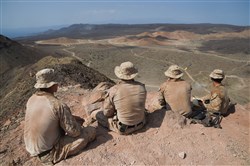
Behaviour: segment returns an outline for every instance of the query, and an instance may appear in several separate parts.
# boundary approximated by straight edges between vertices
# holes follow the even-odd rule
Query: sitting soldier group
[[[84,148],[87,144],[95,139],[96,133],[95,128],[90,126],[84,127],[79,124],[71,113],[69,107],[57,99],[53,94],[57,91],[58,85],[55,73],[53,69],[44,69],[36,73],[36,83],[34,87],[39,90],[28,100],[26,107],[24,138],[26,149],[32,156],[36,156],[44,164],[54,164],[62,160],[71,155],[74,155]],[[139,72],[131,62],[123,62],[120,66],[116,66],[114,71],[116,75],[120,80],[117,84],[110,88],[107,92],[101,108],[93,111],[89,111],[92,119],[97,120],[99,124],[113,131],[123,135],[127,135],[142,128],[146,124],[145,115],[145,104],[147,92],[144,84],[134,80]],[[205,110],[208,112],[218,112],[222,114],[226,114],[229,104],[229,99],[225,88],[221,83],[224,77],[223,71],[216,69],[210,75],[213,82],[213,88],[210,94],[200,99],[200,106],[198,110],[191,101],[191,92],[192,88],[190,84],[181,78],[183,73],[178,65],[172,65],[165,73],[167,79],[160,87],[158,96],[160,105],[168,110],[175,111],[187,118],[196,118]]]
[[[205,127],[213,126],[217,128],[221,128],[220,123],[221,119],[221,115],[226,115],[229,107],[230,100],[227,94],[227,91],[222,83],[221,83],[225,76],[223,71],[219,69],[216,69],[209,75],[212,81],[212,88],[209,94],[199,99],[195,99],[191,102],[191,92],[192,88],[190,84],[186,81],[182,79],[183,73],[180,68],[180,67],[176,65],[172,65],[165,73],[167,80],[160,86],[158,99],[161,106],[165,107],[169,110],[175,111],[182,115],[186,117],[195,120],[191,122],[198,123],[196,122],[202,123]],[[212,116],[216,117],[213,120]],[[199,119],[201,121],[195,121]]]

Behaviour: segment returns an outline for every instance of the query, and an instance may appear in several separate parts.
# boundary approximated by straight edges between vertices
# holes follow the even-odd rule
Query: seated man
[[[145,108],[146,92],[145,85],[141,83],[134,80],[134,79],[138,73],[137,69],[134,66],[131,62],[124,62],[119,66],[115,67],[114,71],[117,77],[121,80],[115,85],[109,89],[106,97],[103,103],[103,107],[101,110],[92,112],[91,115],[92,118],[97,120],[101,125],[111,130],[123,135],[126,135],[140,129],[144,126],[145,122]]]
[[[64,159],[68,156],[76,154],[85,147],[89,142],[94,140],[96,133],[95,128],[91,127],[82,128],[72,115],[68,106],[59,101],[54,95],[58,87],[58,83],[54,81],[56,76],[53,69],[44,69],[37,72],[36,77],[36,83],[34,87],[39,90],[30,97],[27,103],[26,108],[24,134],[24,141],[26,146],[26,150],[32,155],[30,156],[36,156],[42,163],[47,164],[54,164]]]
[[[226,114],[228,110],[229,106],[230,100],[228,96],[227,91],[224,85],[221,83],[224,78],[224,73],[223,71],[219,69],[216,69],[209,75],[212,81],[212,88],[210,94],[207,95],[201,98],[202,101],[204,105],[208,112],[214,113],[216,112],[221,114],[222,115]]]
[[[167,80],[162,84],[161,84],[158,95],[158,99],[159,103],[162,107],[166,107],[166,108],[179,113],[179,114],[184,116],[188,118],[192,118],[192,117],[197,115],[198,112],[192,111],[191,106],[191,92],[192,88],[190,84],[181,78],[183,75],[183,73],[178,65],[171,65],[165,73],[166,77],[167,75]]]

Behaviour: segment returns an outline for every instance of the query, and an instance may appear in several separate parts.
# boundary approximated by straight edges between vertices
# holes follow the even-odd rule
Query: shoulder
[[[224,86],[222,85],[218,86],[217,86],[212,89],[212,93],[223,94],[226,90]]]
[[[222,96],[223,92],[221,88],[220,87],[219,85],[218,87],[214,87],[211,91],[211,98],[213,99],[219,96],[219,97]]]
[[[218,90],[218,94],[221,96],[219,97],[224,97],[227,93],[227,91],[224,85],[220,85],[222,86],[219,86],[217,92]]]
[[[134,81],[134,84],[139,85],[145,87],[145,84],[142,83],[138,81]]]
[[[160,86],[160,88],[165,88],[169,83],[170,82],[167,81],[163,82]]]
[[[184,84],[190,86],[191,86],[190,82],[187,81],[183,79],[180,79],[178,82],[182,84]]]
[[[64,103],[55,97],[56,96],[50,95],[48,95],[46,96],[51,106],[54,113],[57,114],[59,112],[64,113],[62,112],[69,111],[70,113],[70,109],[67,105],[67,104]]]
[[[107,95],[109,96],[112,96],[116,93],[119,88],[119,84],[117,84],[113,86],[109,89],[108,89],[107,93],[108,91]]]
[[[46,95],[46,97],[51,104],[52,105],[57,108],[61,106],[62,105],[64,104],[58,99],[54,96],[52,95]]]
[[[169,86],[168,87],[169,83],[170,82],[167,81],[163,82],[160,86],[160,87],[158,91],[163,92],[167,90]]]
[[[192,85],[187,81],[183,80],[183,84],[184,83],[186,87],[191,88],[192,88]]]

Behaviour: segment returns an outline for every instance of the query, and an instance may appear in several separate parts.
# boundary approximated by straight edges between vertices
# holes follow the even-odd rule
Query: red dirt
[[[188,124],[182,128],[178,118],[169,111],[161,110],[154,110],[158,107],[155,103],[156,99],[156,92],[149,92],[146,106],[150,112],[147,117],[147,124],[140,132],[126,136],[121,136],[113,132],[108,131],[95,123],[92,125],[97,126],[97,137],[95,141],[91,143],[88,147],[77,155],[58,163],[58,165],[159,165],[182,164],[189,165],[193,164],[220,165],[250,165],[249,130],[249,104],[245,106],[236,105],[236,111],[223,119],[221,124],[223,129],[209,128],[204,127],[198,124]],[[31,158],[25,150],[23,139],[23,119],[17,120],[17,128],[12,129],[8,129],[0,132],[0,150],[0,161],[1,165],[6,165],[10,164],[17,165],[40,165],[36,158]],[[81,106],[81,100],[84,94],[89,92],[76,86],[68,88],[60,89],[57,96],[70,106],[74,115],[85,117],[85,114]],[[184,159],[180,158],[179,155],[183,151],[186,155]],[[20,126],[18,124],[20,120]]]

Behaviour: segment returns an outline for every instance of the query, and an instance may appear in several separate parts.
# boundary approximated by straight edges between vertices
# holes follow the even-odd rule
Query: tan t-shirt
[[[80,131],[81,127],[76,121],[72,115],[68,106],[62,103],[56,98],[52,94],[40,91],[32,95],[28,101],[26,107],[25,121],[24,134],[24,138],[26,149],[31,155],[31,156],[35,156],[45,151],[52,149],[55,144],[59,141],[60,137],[66,133],[70,136],[75,137],[80,135]]]
[[[117,113],[118,120],[124,124],[129,125],[135,125],[143,121],[145,117],[145,108],[146,92],[145,85],[139,82],[131,80],[127,81],[121,81],[116,85],[111,88],[110,89],[108,94],[109,96],[105,99],[104,104],[104,115],[110,117],[114,116],[115,113]]]
[[[160,104],[160,105],[165,106],[167,105],[171,108],[168,108],[179,113],[182,115],[184,115],[190,112],[191,112],[191,92],[192,88],[190,84],[187,82],[183,80],[174,81],[172,80],[168,80],[165,82],[160,86],[158,100]]]

